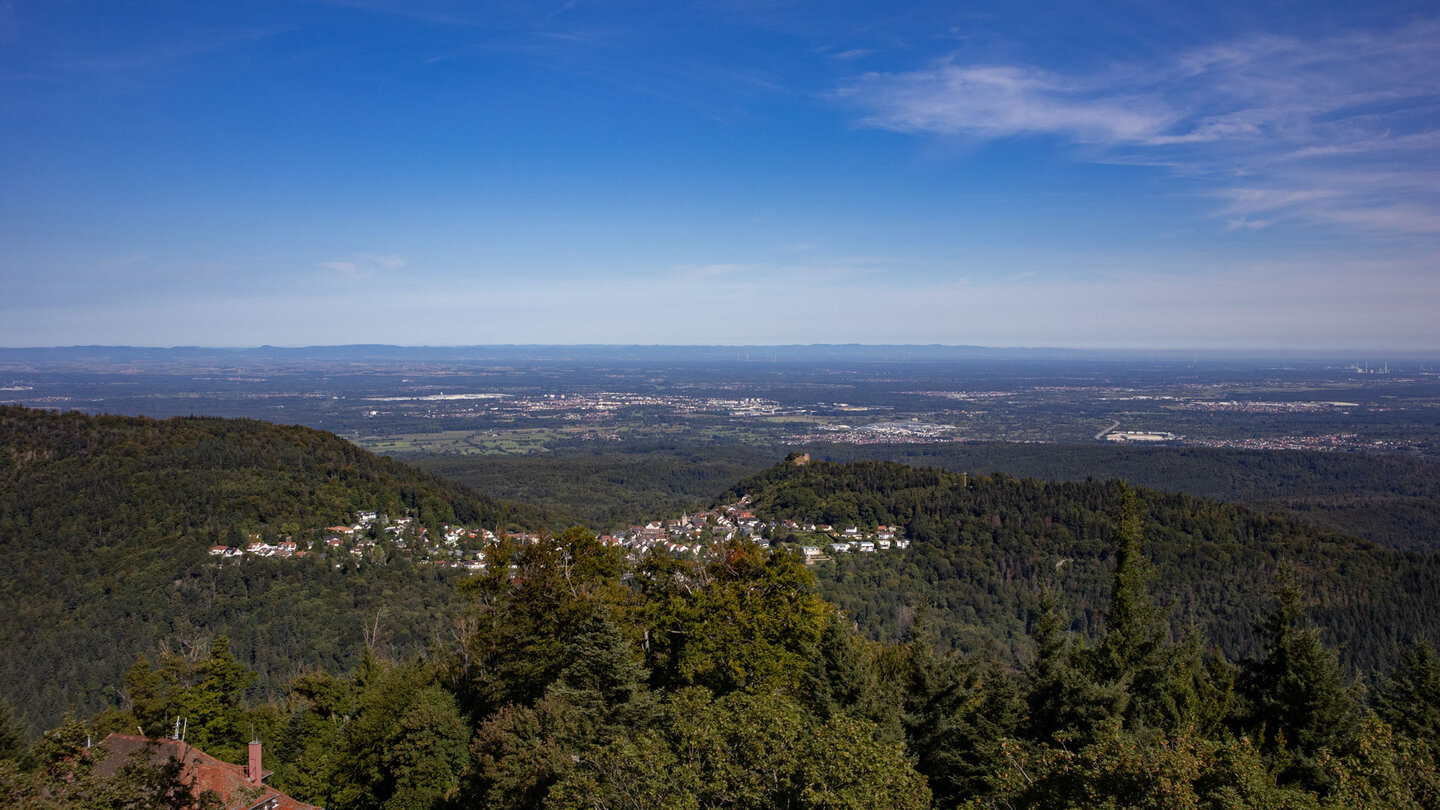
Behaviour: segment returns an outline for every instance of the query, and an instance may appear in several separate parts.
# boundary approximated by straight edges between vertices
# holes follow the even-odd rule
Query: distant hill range
[[[247,560],[243,566],[214,564],[210,547],[351,523],[361,509],[410,515],[434,524],[449,520],[483,526],[536,527],[555,518],[536,509],[480,496],[466,487],[363,450],[331,434],[301,427],[211,418],[150,419],[51,412],[0,406],[0,651],[0,697],[14,704],[34,727],[48,727],[69,707],[87,715],[118,699],[125,672],[138,656],[166,649],[194,657],[214,634],[229,634],[235,654],[261,675],[260,688],[272,687],[311,667],[346,670],[370,641],[398,653],[416,652],[435,636],[453,598],[455,572],[430,566],[335,564],[317,559]]]
[[[131,364],[150,366],[221,363],[271,365],[297,362],[312,363],[340,362],[377,364],[478,363],[691,363],[729,363],[906,362],[1033,359],[1060,360],[1101,356],[1110,357],[1115,353],[1042,348],[993,348],[976,346],[831,344],[763,346],[581,345],[401,346],[376,344],[294,347],[192,347],[69,346],[64,347],[0,348],[0,365],[33,363],[66,365]]]
[[[455,362],[582,362],[589,363],[642,362],[799,363],[836,362],[865,363],[1002,360],[1006,361],[1153,360],[1180,362],[1224,360],[1254,361],[1321,360],[1349,362],[1371,358],[1374,353],[1340,351],[1160,350],[1084,349],[1044,347],[993,347],[966,345],[914,344],[879,345],[865,344],[727,345],[561,345],[399,346],[379,344],[293,347],[140,347],[122,346],[0,347],[0,365],[23,363],[131,363],[136,364],[282,362],[446,363]],[[1385,356],[1397,360],[1437,360],[1433,353],[1391,352]]]

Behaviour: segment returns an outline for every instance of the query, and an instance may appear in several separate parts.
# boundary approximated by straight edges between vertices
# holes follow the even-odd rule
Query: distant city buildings
[[[1166,432],[1132,431],[1113,431],[1104,436],[1105,440],[1118,443],[1135,442],[1148,443],[1174,441],[1182,438],[1172,433]]]

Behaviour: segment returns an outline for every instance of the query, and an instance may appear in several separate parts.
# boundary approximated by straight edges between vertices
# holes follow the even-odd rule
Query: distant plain
[[[421,348],[359,346],[253,350],[82,348],[0,351],[0,400],[32,407],[150,416],[211,415],[298,424],[332,431],[370,450],[419,464],[496,496],[541,503],[599,530],[705,502],[734,481],[797,449],[832,459],[882,458],[968,471],[1073,480],[1118,477],[1142,485],[1286,512],[1396,548],[1435,548],[1440,534],[1440,364],[1425,358],[1154,354],[933,347],[507,347]],[[1115,441],[1126,431],[1165,441]]]

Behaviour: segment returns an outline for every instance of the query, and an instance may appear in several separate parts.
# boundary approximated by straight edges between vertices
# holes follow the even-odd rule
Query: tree
[[[242,704],[244,694],[257,678],[256,674],[245,667],[230,653],[228,637],[220,636],[213,641],[210,655],[195,666],[194,672],[198,679],[194,686],[184,690],[180,697],[180,707],[187,724],[187,741],[219,759],[238,760],[248,739],[245,724],[245,710]]]
[[[1125,696],[1118,708],[1126,729],[1156,728],[1174,734],[1206,721],[1213,713],[1206,705],[1214,690],[1197,638],[1193,635],[1187,644],[1177,645],[1169,641],[1167,613],[1155,605],[1151,592],[1157,572],[1143,551],[1143,524],[1140,503],[1135,490],[1122,485],[1120,522],[1115,543],[1115,562],[1110,599],[1102,636],[1089,658],[1094,679]]]
[[[396,719],[381,760],[392,781],[391,792],[381,806],[387,810],[419,810],[435,806],[440,800],[453,797],[459,788],[460,776],[468,763],[466,747],[467,731],[452,695],[432,683],[416,692]]]
[[[1399,810],[1424,810],[1440,806],[1440,774],[1427,742],[1398,737],[1389,726],[1371,713],[1361,719],[1355,732],[1347,756],[1322,759],[1321,764],[1331,788],[1326,798],[1326,808],[1384,807]]]
[[[916,770],[926,777],[938,807],[949,807],[981,790],[995,768],[999,740],[1014,734],[1024,708],[1019,693],[998,666],[984,666],[964,659],[955,652],[937,653],[923,621],[917,623],[911,641],[903,649],[904,663],[899,685],[906,747],[914,758]]]
[[[1026,738],[1044,743],[1059,742],[1074,742],[1082,745],[1091,740],[1100,726],[1108,719],[1122,713],[1129,697],[1123,682],[1100,682],[1091,676],[1087,668],[1088,649],[1081,641],[1071,638],[1066,632],[1060,615],[1058,595],[1048,590],[1042,598],[1041,614],[1030,631],[1036,647],[1034,659],[1026,671],[1025,701],[1028,711],[1022,727]]]
[[[11,707],[7,702],[0,701],[0,761],[11,760],[17,760],[24,748],[25,730],[16,717]]]
[[[1322,752],[1341,753],[1347,749],[1360,717],[1360,707],[1351,689],[1341,675],[1336,654],[1320,641],[1319,631],[1302,627],[1301,592],[1289,571],[1282,571],[1276,592],[1276,606],[1260,625],[1264,640],[1263,655],[1243,662],[1239,684],[1244,703],[1241,710],[1243,728],[1254,734],[1263,752],[1272,757],[1284,781],[1301,783],[1313,789],[1323,789],[1329,782],[1319,764]]]
[[[930,796],[923,778],[909,765],[898,742],[880,743],[873,724],[841,714],[822,722],[807,713],[799,703],[783,694],[736,691],[717,698],[708,689],[686,686],[673,695],[660,728],[631,740],[622,738],[586,755],[555,786],[545,806],[559,808],[606,807],[723,807],[750,810],[779,807],[802,808],[928,808]]]
[[[1317,810],[1320,806],[1313,794],[1277,785],[1255,748],[1245,739],[1217,741],[1182,733],[1173,737],[1153,730],[1140,732],[1125,731],[1117,717],[1105,723],[1091,743],[1079,748],[1025,745],[1010,739],[1002,743],[1005,763],[987,796],[977,797],[968,807],[1013,810],[1090,810],[1094,808],[1146,810],[1171,810],[1175,808],[1232,808],[1236,810]]]
[[[876,727],[868,721],[838,714],[803,739],[797,753],[798,772],[794,782],[799,788],[797,807],[831,810],[867,810],[871,808],[929,808],[932,799],[926,780],[907,759],[900,743],[878,741]]]
[[[554,785],[575,771],[579,755],[572,743],[581,735],[581,725],[571,706],[545,696],[532,706],[508,705],[490,714],[478,727],[471,745],[473,767],[462,792],[462,805],[492,808],[538,808],[545,805]],[[611,747],[625,743],[621,737]]]
[[[566,647],[565,658],[570,662],[547,691],[547,696],[572,708],[578,721],[583,725],[583,744],[605,743],[613,739],[635,733],[648,727],[657,709],[656,697],[647,687],[648,674],[640,663],[633,647],[609,615],[597,614],[589,619]]]
[[[163,736],[168,730],[168,724],[182,712],[179,700],[191,667],[184,660],[174,655],[162,655],[159,669],[154,668],[145,656],[138,658],[127,673],[125,679],[125,693],[131,709],[139,725],[149,736]]]
[[[826,609],[815,591],[814,579],[795,555],[767,552],[748,540],[716,547],[716,560],[698,571],[655,559],[643,574],[651,655],[659,676],[673,686],[702,685],[721,693],[736,689],[800,691],[807,661],[821,636]]]
[[[393,664],[367,657],[355,677],[354,716],[346,723],[336,745],[337,749],[329,775],[327,806],[343,810],[397,810],[428,807],[457,793],[466,763],[467,730],[453,696],[438,685],[436,672],[421,661]]]
[[[539,699],[571,662],[566,654],[567,646],[588,627],[594,617],[614,612],[630,599],[630,592],[620,584],[622,561],[618,550],[599,543],[586,529],[575,527],[549,542],[519,546],[506,543],[487,553],[486,572],[466,582],[463,589],[470,598],[468,623],[460,656],[463,662],[452,666],[460,682],[459,689],[472,713],[482,716],[509,703],[528,705]],[[517,570],[509,569],[512,557]]]
[[[810,652],[802,693],[810,709],[825,719],[841,713],[871,721],[877,725],[887,740],[900,740],[903,736],[900,721],[899,701],[895,683],[882,681],[876,659],[885,647],[861,638],[838,610],[827,612],[819,640]]]
[[[1376,713],[1400,735],[1427,745],[1435,758],[1440,761],[1440,661],[1430,643],[1422,642],[1411,647],[1400,664],[1391,673],[1376,692],[1373,700]]]

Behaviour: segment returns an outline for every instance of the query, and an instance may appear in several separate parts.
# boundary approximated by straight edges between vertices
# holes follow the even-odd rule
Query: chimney
[[[260,741],[256,740],[249,743],[249,752],[247,775],[247,780],[253,784],[260,784],[263,778],[262,763],[262,745]]]

